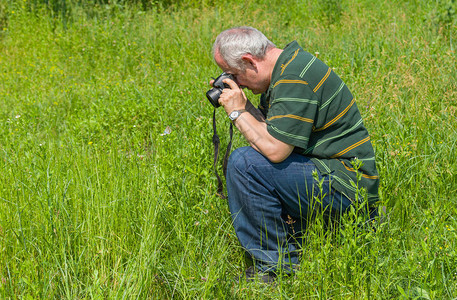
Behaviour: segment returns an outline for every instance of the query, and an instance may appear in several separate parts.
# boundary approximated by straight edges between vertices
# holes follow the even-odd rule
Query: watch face
[[[237,111],[233,111],[230,115],[230,119],[232,120],[236,119],[239,115],[239,112]]]

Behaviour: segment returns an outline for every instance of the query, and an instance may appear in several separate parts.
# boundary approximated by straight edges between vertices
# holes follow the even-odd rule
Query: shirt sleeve
[[[313,129],[314,122],[318,108],[318,99],[306,81],[299,77],[294,75],[287,75],[279,78],[273,85],[266,122],[268,132],[274,137],[288,144],[305,149],[307,148],[308,142]]]

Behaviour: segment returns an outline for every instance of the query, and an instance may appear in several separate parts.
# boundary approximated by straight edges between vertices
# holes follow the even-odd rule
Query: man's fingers
[[[229,86],[232,90],[240,87],[236,84],[236,82],[228,78],[227,78],[223,80],[223,82],[229,85]]]

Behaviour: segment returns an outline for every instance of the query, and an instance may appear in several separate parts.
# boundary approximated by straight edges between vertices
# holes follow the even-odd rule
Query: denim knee
[[[235,149],[230,155],[228,162],[227,169],[227,176],[231,176],[229,175],[234,171],[242,171],[246,170],[249,166],[249,159],[251,151],[258,152],[251,147],[247,146]]]

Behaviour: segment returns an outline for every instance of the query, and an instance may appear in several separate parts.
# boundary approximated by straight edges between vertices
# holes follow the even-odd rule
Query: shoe
[[[237,276],[236,282],[238,283],[245,278],[246,282],[257,282],[267,284],[275,283],[277,276],[275,273],[271,272],[262,272],[258,270],[253,266],[249,266],[245,271],[244,274],[238,277]]]

